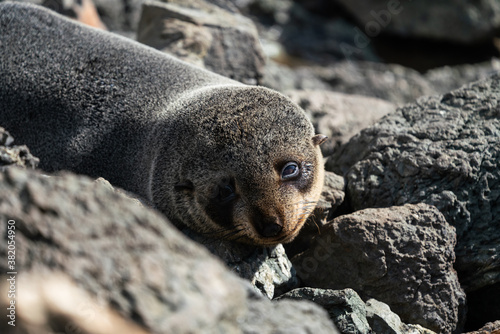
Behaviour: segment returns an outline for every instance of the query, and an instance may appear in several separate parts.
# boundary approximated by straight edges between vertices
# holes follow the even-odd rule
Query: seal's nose
[[[276,223],[272,223],[270,224],[265,224],[260,234],[265,237],[273,237],[279,234],[282,230],[282,226]]]
[[[254,213],[253,222],[256,229],[259,234],[263,237],[273,237],[278,235],[283,229],[283,225],[278,217],[274,216],[267,216],[259,212]]]

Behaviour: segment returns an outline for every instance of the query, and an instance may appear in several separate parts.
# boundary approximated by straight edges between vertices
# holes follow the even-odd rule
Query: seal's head
[[[323,184],[324,172],[319,146],[327,137],[314,134],[314,129],[302,110],[281,94],[262,87],[232,86],[221,87],[199,90],[174,107],[178,112],[173,123],[166,125],[168,141],[163,143],[164,150],[159,151],[151,184],[153,204],[177,224],[183,224],[194,230],[216,238],[231,239],[258,245],[272,245],[293,240],[314,208],[319,198]]]

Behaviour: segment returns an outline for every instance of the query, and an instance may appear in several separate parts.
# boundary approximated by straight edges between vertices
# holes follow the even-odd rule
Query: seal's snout
[[[283,229],[283,225],[278,217],[269,216],[265,217],[261,214],[256,214],[254,221],[254,225],[258,233],[263,237],[274,237],[280,234]]]
[[[262,229],[262,231],[259,231],[260,234],[265,237],[272,237],[276,236],[282,231],[283,227],[281,225],[274,223],[270,223],[272,224],[265,224],[265,225]]]

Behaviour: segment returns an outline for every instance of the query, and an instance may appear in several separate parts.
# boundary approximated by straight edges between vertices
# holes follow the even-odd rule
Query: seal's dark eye
[[[300,169],[297,163],[293,162],[288,162],[283,168],[281,172],[281,179],[284,180],[288,180],[293,179],[299,176],[300,172]]]
[[[220,186],[218,191],[217,198],[219,202],[223,203],[227,203],[233,200],[236,196],[233,186],[230,184],[226,185],[224,185]]]

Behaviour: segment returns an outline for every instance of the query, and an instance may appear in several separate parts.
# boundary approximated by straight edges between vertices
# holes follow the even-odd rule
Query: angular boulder
[[[400,316],[404,323],[417,324],[439,333],[455,333],[462,328],[465,318],[465,295],[459,284],[457,275],[452,266],[454,261],[455,230],[444,220],[443,216],[436,208],[423,204],[379,209],[368,209],[341,216],[326,224],[308,250],[292,258],[298,276],[306,286],[321,288],[338,289],[353,288],[363,299],[374,298],[387,304]]]
[[[264,54],[260,44],[256,28],[251,20],[239,14],[229,12],[217,6],[201,0],[194,0],[187,3],[180,1],[172,1],[167,3],[158,1],[147,2],[143,4],[143,9],[137,33],[137,41],[171,54],[179,58],[227,77],[249,84],[259,84],[263,75],[264,65]]]
[[[206,247],[210,252],[219,258],[234,272],[239,276],[249,281],[255,289],[265,296],[271,299],[283,293],[298,287],[299,283],[294,269],[283,247],[283,245],[279,244],[273,247],[257,247],[228,240],[214,239],[207,236],[198,234],[186,228],[181,231],[190,238]]]
[[[302,107],[311,120],[317,133],[324,134],[330,138],[321,146],[324,156],[331,155],[339,146],[348,142],[351,137],[363,129],[371,125],[377,121],[383,116],[396,110],[396,106],[393,104],[384,100],[365,96],[345,94],[337,92],[313,90],[296,90],[286,92],[286,95],[293,101]]]
[[[33,169],[37,167],[39,162],[38,158],[33,156],[25,145],[14,145],[14,138],[4,128],[0,127],[0,172],[10,166],[16,166]]]
[[[371,298],[365,303],[354,290],[348,288],[343,290],[338,290],[311,288],[304,287],[293,290],[279,297],[279,300],[287,299],[302,300],[310,300],[326,309],[329,315],[342,334],[383,334],[387,333],[396,334],[434,334],[436,333],[419,325],[408,325],[402,322],[398,315],[392,312],[388,305]]]
[[[321,306],[326,309],[330,317],[339,329],[342,334],[371,334],[371,329],[366,318],[366,307],[364,302],[355,291],[351,289],[337,290],[313,288],[304,287],[293,290],[279,297],[279,301],[288,299],[297,300],[309,300]]]
[[[5,273],[15,269],[19,274],[19,291],[29,289],[21,282],[32,282],[35,277],[47,272],[57,276],[62,273],[80,289],[103,306],[149,331],[157,333],[233,333],[287,333],[291,330],[330,334],[336,330],[324,310],[309,302],[288,301],[284,303],[274,303],[255,293],[249,284],[232,273],[217,259],[205,249],[184,236],[164,218],[153,210],[144,207],[100,182],[94,182],[89,178],[68,174],[47,177],[34,172],[10,167],[0,175],[0,227],[0,240],[7,240],[7,224],[15,226],[16,259],[14,269],[7,267],[7,261],[0,262],[0,272]],[[43,309],[30,311],[25,320],[29,322],[43,316]],[[0,257],[7,259],[7,243],[0,244]],[[70,300],[76,304],[80,299]]]
[[[493,37],[495,32],[500,26],[500,6],[497,1],[491,0],[482,1],[464,0],[446,0],[437,2],[430,0],[413,1],[381,0],[337,0],[337,2],[345,6],[349,11],[361,24],[366,35],[370,37],[375,37],[382,33],[397,35],[407,38],[441,40],[469,44],[474,44]]]
[[[468,294],[469,310],[477,314],[477,324],[483,324],[500,318],[500,292],[500,172],[500,74],[495,74],[489,78],[467,85],[462,88],[440,96],[424,97],[399,109],[363,131],[331,156],[327,164],[328,169],[346,176],[348,200],[355,210],[373,207],[386,207],[408,203],[425,203],[436,206],[444,215],[447,221],[456,228],[457,238],[455,268],[458,272],[462,286]]]

